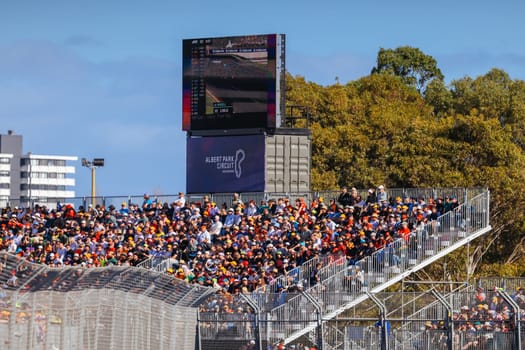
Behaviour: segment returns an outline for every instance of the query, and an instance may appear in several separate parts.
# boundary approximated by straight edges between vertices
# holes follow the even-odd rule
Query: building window
[[[57,167],[64,166],[66,165],[66,161],[65,160],[49,159],[39,159],[37,160],[32,160],[31,164],[34,165],[46,166]]]
[[[8,158],[0,157],[0,164],[10,164],[10,159]]]
[[[8,171],[0,171],[0,177],[8,177],[10,176],[10,172]]]
[[[0,189],[8,189],[10,188],[10,184],[8,183],[0,183]]]
[[[21,191],[34,190],[57,191],[64,191],[66,190],[66,186],[62,185],[56,185],[36,184],[21,184],[20,187]]]
[[[24,178],[43,179],[64,179],[66,178],[66,174],[62,173],[58,173],[38,172],[21,172],[20,174],[20,178],[26,179]]]
[[[61,167],[66,166],[66,160],[50,159],[40,159],[23,158],[20,162],[21,166],[29,165],[36,166],[50,166]],[[7,158],[8,162],[6,163],[9,163],[9,159]],[[0,160],[2,159],[1,157]]]

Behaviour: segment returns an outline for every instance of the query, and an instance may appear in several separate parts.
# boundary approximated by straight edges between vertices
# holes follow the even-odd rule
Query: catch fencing
[[[137,349],[195,349],[197,317],[197,306],[210,294],[215,293],[213,289],[191,285],[167,275],[133,267],[82,268],[76,267],[56,268],[32,264],[16,256],[2,252],[0,275],[0,348],[9,350],[28,349],[78,350]]]

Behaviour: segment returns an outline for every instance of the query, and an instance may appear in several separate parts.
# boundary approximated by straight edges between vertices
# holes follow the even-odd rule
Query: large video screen
[[[244,135],[242,136],[188,137],[187,142],[186,193],[194,193],[251,192],[262,192],[265,188],[265,135]]]
[[[279,127],[282,107],[281,87],[284,83],[284,35],[278,34],[258,35],[183,40],[183,108],[182,129],[186,131],[206,130],[249,129],[269,129]]]

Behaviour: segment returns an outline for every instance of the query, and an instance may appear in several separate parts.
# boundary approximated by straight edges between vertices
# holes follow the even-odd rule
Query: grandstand
[[[218,269],[201,266],[201,255],[212,261],[230,248],[229,244],[218,239],[206,249],[199,247],[191,255],[191,245],[170,232],[181,217],[164,227],[162,221],[168,212],[174,219],[177,196],[159,197],[151,201],[140,198],[99,198],[97,207],[88,209],[86,197],[63,207],[66,216],[74,207],[78,211],[70,217],[70,225],[57,230],[49,227],[51,242],[59,242],[61,230],[81,241],[70,251],[76,255],[70,260],[66,250],[63,260],[47,260],[51,254],[60,254],[60,243],[51,243],[45,258],[34,259],[38,253],[31,248],[41,243],[20,244],[10,251],[17,236],[7,234],[10,223],[20,224],[29,233],[33,222],[26,226],[25,219],[39,217],[36,211],[4,211],[6,225],[2,236],[6,242],[0,281],[4,286],[1,296],[0,317],[0,336],[7,348],[112,349],[123,345],[127,348],[228,349],[287,348],[360,349],[393,347],[410,348],[401,338],[413,339],[412,344],[424,344],[420,321],[445,322],[454,309],[442,300],[471,290],[456,290],[443,296],[435,291],[410,301],[390,296],[382,291],[472,240],[489,231],[489,192],[485,189],[389,189],[389,200],[383,203],[359,201],[361,214],[355,216],[360,226],[352,233],[353,221],[346,219],[352,209],[336,205],[338,193],[274,194],[241,194],[241,199],[265,205],[273,199],[275,203],[266,226],[262,214],[240,217],[238,233],[235,228],[222,233],[243,251],[232,248],[233,256]],[[224,212],[235,205],[232,194],[215,195],[203,194],[187,198],[181,212],[190,211],[183,221],[200,220],[193,227],[210,227],[213,202],[224,203]],[[372,225],[377,211],[385,221],[392,215],[391,239],[382,245],[374,238],[387,233]],[[306,224],[313,238],[304,239],[304,246],[293,240],[303,232],[294,225],[301,220],[301,209],[312,222]],[[438,198],[459,198],[457,204],[435,217],[430,216]],[[351,238],[362,241],[358,250],[365,255],[354,256],[354,251],[337,249],[338,242],[350,243]],[[133,209],[142,207],[145,214],[137,215],[132,225],[135,231],[128,244],[125,234]],[[289,235],[270,239],[279,225],[290,226]],[[251,261],[257,257],[243,258],[258,250],[264,258],[260,266]],[[411,223],[408,235],[402,235],[397,230],[403,227],[401,219]],[[448,327],[440,330],[443,339],[456,339]],[[85,219],[96,221],[92,232],[80,224]],[[282,267],[284,260],[299,262],[296,267]],[[57,223],[56,213],[45,213],[48,220]],[[92,239],[95,232],[114,239]],[[392,332],[377,332],[377,321],[383,329],[390,328]],[[151,213],[148,225],[140,221]],[[408,305],[420,305],[408,314]],[[174,249],[186,243],[189,250]],[[97,245],[103,245],[104,254],[98,253]],[[374,329],[363,325],[372,321]],[[515,310],[510,300],[507,308]],[[365,306],[368,310],[355,312]]]
[[[324,334],[322,325],[342,314],[347,310],[362,303],[372,295],[378,293],[416,271],[490,230],[488,223],[488,193],[482,193],[477,196],[470,197],[454,211],[440,217],[437,222],[431,223],[412,235],[410,239],[398,239],[389,246],[372,254],[352,265],[348,266],[344,258],[336,257],[320,271],[321,280],[313,286],[307,278],[300,281],[304,288],[304,293],[287,293],[286,302],[276,306],[274,301],[280,287],[292,287],[285,284],[291,279],[283,277],[275,280],[270,289],[275,294],[255,295],[261,316],[263,338],[269,343],[276,344],[282,339],[287,344],[297,342],[304,345],[305,339],[318,344],[320,338],[327,339],[333,338]],[[295,276],[308,276],[314,262],[299,269]],[[345,342],[337,344],[323,344],[328,348],[345,348]],[[358,270],[363,275],[358,282],[355,277]],[[312,335],[312,333],[323,333],[322,337]],[[344,333],[335,328],[332,333]],[[229,346],[219,347],[225,349]]]

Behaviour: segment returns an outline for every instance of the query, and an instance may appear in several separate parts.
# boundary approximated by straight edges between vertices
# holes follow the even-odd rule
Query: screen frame
[[[183,70],[182,131],[193,132],[244,129],[270,130],[281,127],[281,117],[284,108],[285,54],[285,36],[281,34],[265,34],[189,39],[183,39]],[[212,61],[217,61],[221,71],[221,65],[231,66],[232,77],[210,75],[214,68]],[[250,51],[255,55],[263,50],[258,45],[261,41],[265,41],[266,64],[259,63],[264,59],[250,58]],[[229,47],[221,57],[221,46]],[[211,107],[210,96],[217,100]],[[219,93],[223,94],[228,102],[222,101]],[[249,47],[251,39],[254,43],[253,47]],[[242,49],[234,48],[242,43]],[[249,72],[243,77],[243,69]],[[246,60],[238,59],[239,55]],[[254,74],[250,76],[250,68]],[[253,96],[258,95],[252,98],[243,96]],[[236,114],[236,110],[243,110]],[[215,87],[215,93],[211,87]]]

